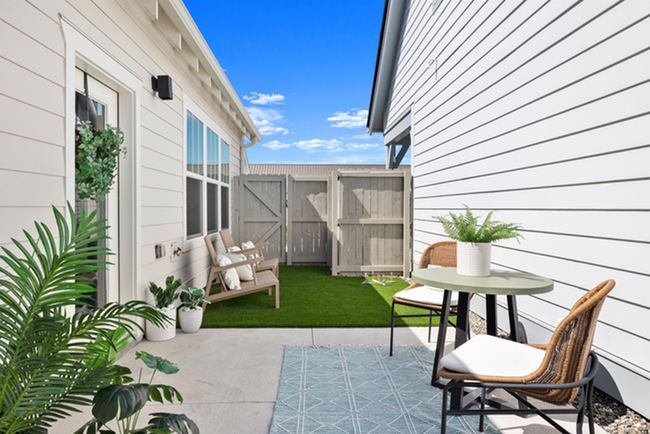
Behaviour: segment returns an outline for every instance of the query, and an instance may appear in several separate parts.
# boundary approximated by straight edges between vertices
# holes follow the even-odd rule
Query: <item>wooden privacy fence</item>
[[[356,272],[394,272],[408,275],[410,270],[410,171],[343,172],[339,171],[332,174],[332,234],[333,242],[332,257],[332,274]]]
[[[279,258],[280,262],[288,264],[322,264],[331,266],[333,274],[348,273],[393,272],[408,276],[410,268],[410,171],[335,171],[328,176],[241,175],[235,178],[234,234],[236,243],[251,240],[256,243],[268,241],[269,245],[263,253],[266,258]]]

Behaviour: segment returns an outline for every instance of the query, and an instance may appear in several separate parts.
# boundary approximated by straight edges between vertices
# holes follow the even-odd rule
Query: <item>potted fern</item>
[[[474,216],[470,208],[465,204],[466,214],[457,214],[449,213],[448,217],[432,217],[441,223],[444,231],[450,238],[457,241],[457,273],[461,275],[479,277],[490,275],[491,253],[491,247],[493,242],[506,239],[516,239],[523,238],[519,231],[521,226],[514,223],[506,223],[492,220],[493,210],[488,214],[483,224],[479,226],[479,217]]]
[[[181,307],[180,308],[178,314],[179,321],[182,331],[186,333],[195,333],[200,329],[203,315],[203,310],[200,306],[203,302],[211,303],[204,299],[204,290],[201,288],[190,287],[192,288],[182,290],[180,294]]]
[[[155,308],[164,315],[171,321],[162,325],[158,325],[148,322],[146,324],[146,339],[152,341],[164,341],[174,338],[176,334],[176,308],[174,303],[179,296],[178,288],[181,286],[181,279],[174,280],[174,276],[167,276],[165,283],[165,288],[160,287],[152,281],[149,285],[149,291],[153,294]]]

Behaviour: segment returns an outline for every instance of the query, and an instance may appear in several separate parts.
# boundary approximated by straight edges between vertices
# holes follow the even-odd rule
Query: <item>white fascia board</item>
[[[251,141],[254,139],[261,140],[261,135],[257,129],[227,77],[223,71],[214,55],[194,21],[189,12],[181,0],[158,0],[159,5],[169,17],[182,35],[184,41],[199,59],[200,62],[207,72],[215,78],[213,85],[222,90],[221,98],[227,100],[244,122],[249,130],[253,133],[254,137],[248,137]]]

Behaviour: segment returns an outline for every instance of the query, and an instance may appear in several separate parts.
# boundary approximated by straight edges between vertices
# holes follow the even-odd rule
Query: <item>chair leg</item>
[[[440,434],[446,434],[447,409],[448,385],[444,387],[442,394],[442,410],[441,421]]]
[[[274,287],[275,293],[275,308],[278,309],[280,308],[280,299],[279,286],[279,282],[277,285],[276,283]]]
[[[211,268],[206,286],[204,295],[207,300],[210,294],[212,285],[212,281],[214,277],[214,272],[212,268]],[[207,307],[208,302],[204,302],[202,306],[203,311],[205,311]]]
[[[428,339],[428,343],[431,343],[431,336],[432,326],[433,310],[430,310],[429,322]]]
[[[479,419],[479,429],[480,433],[485,431],[484,418],[485,418],[484,414],[480,414]],[[485,406],[486,392],[485,388],[482,389],[481,398],[481,411],[485,411]]]
[[[392,303],[391,320],[390,343],[389,348],[389,356],[393,356],[393,339],[394,329],[395,309],[395,302],[393,301]]]
[[[595,434],[594,418],[593,403],[593,395],[594,381],[592,380],[587,387],[588,391],[587,392],[587,409],[588,413],[589,433],[591,434]]]

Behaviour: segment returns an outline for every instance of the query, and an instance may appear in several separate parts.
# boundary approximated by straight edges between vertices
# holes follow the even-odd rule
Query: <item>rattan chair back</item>
[[[614,287],[615,283],[613,280],[607,280],[591,290],[576,302],[566,318],[556,328],[546,349],[546,354],[542,365],[527,382],[531,384],[558,384],[575,382],[581,379],[585,373],[599,315],[607,295]],[[555,405],[569,405],[574,399],[579,389],[524,390],[519,390],[519,392]]]
[[[419,264],[419,269],[427,268],[429,265],[433,265],[445,267],[456,267],[456,241],[441,241],[430,245],[426,248],[421,257]]]

